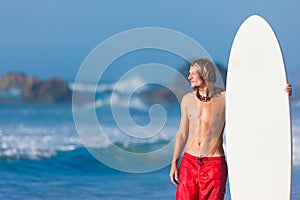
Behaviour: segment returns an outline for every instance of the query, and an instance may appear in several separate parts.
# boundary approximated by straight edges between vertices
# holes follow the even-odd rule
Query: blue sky
[[[173,29],[183,33],[193,38],[205,48],[215,61],[227,65],[231,45],[236,32],[243,20],[253,14],[258,14],[264,17],[272,26],[280,42],[285,60],[287,72],[290,79],[296,79],[295,72],[300,72],[298,57],[300,50],[299,40],[300,22],[300,16],[299,12],[300,4],[299,0],[260,0],[242,1],[238,0],[222,1],[212,0],[208,1],[190,0],[185,1],[171,0],[126,0],[94,1],[49,0],[45,1],[35,0],[13,0],[0,2],[0,75],[12,71],[20,71],[43,78],[48,78],[55,75],[61,76],[69,81],[73,80],[81,64],[90,51],[101,42],[115,34],[134,28],[147,27],[160,27]],[[151,62],[149,58],[144,60],[139,57],[141,65],[144,61]],[[126,68],[132,68],[129,64]],[[155,63],[160,61],[154,59]]]

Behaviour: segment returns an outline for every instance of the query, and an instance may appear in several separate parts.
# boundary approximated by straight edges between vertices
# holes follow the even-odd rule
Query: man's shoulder
[[[188,92],[190,93],[186,93],[182,98],[182,103],[187,103],[191,101],[192,100],[193,100],[195,94],[193,93],[195,92]]]
[[[183,99],[187,100],[193,98],[195,94],[195,93],[193,90],[192,92],[186,93],[183,97]]]

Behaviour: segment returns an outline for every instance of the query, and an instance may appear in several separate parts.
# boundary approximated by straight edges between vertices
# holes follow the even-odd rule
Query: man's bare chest
[[[198,105],[194,107],[190,107],[188,110],[188,114],[189,120],[194,121],[209,122],[213,120],[216,120],[220,118],[224,117],[225,105],[217,102],[211,102],[209,103],[202,103],[196,104]]]

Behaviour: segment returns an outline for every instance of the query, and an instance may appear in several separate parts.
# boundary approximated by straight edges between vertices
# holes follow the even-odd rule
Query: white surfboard
[[[230,191],[232,200],[285,200],[290,199],[291,185],[292,152],[289,97],[284,90],[287,83],[284,63],[279,44],[275,35],[269,24],[260,16],[254,15],[245,20],[239,29],[235,37],[231,50],[228,67],[227,82],[226,115],[226,143]]]

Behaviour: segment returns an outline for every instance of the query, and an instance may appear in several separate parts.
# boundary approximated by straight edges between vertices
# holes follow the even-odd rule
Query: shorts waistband
[[[203,161],[216,161],[225,160],[225,156],[224,155],[222,156],[207,157],[203,157],[201,158],[202,160]],[[190,154],[186,152],[185,152],[183,156],[184,157],[191,159],[198,160],[200,159],[200,156],[195,156]]]

